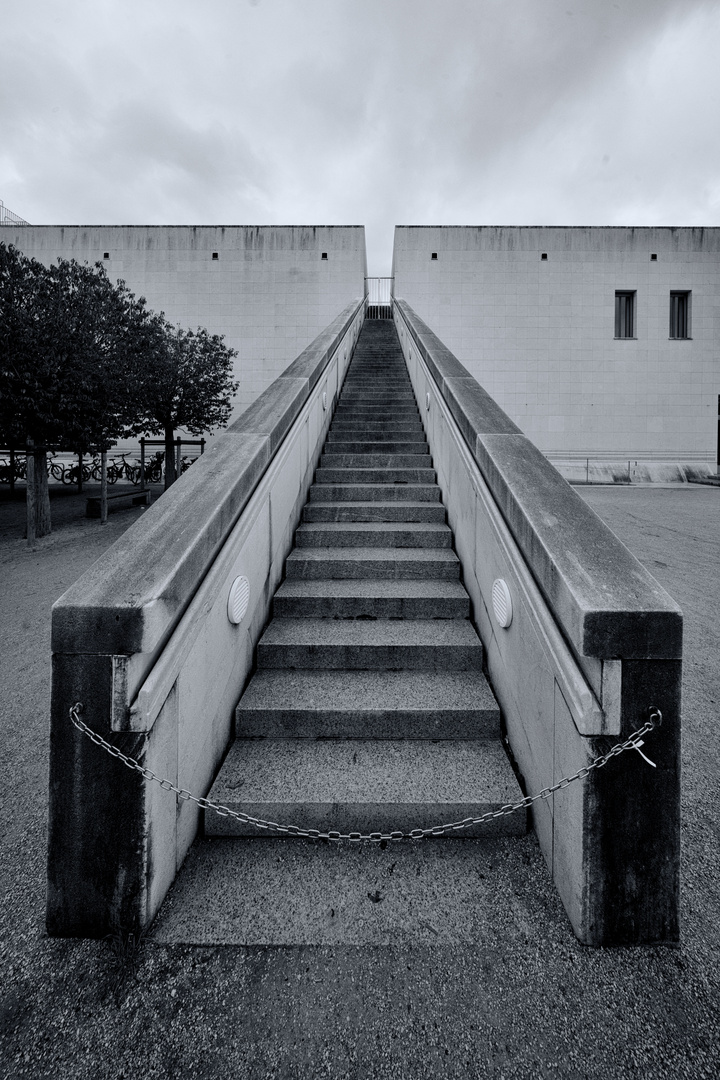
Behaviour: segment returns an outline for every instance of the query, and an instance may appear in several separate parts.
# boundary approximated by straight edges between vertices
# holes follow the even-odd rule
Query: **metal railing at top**
[[[0,199],[0,225],[27,225],[29,223],[8,209]]]
[[[392,315],[392,295],[393,277],[367,277],[365,281],[366,287],[366,319],[390,319]]]

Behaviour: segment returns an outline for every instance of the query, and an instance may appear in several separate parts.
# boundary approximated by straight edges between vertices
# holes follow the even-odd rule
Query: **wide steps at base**
[[[420,418],[393,325],[364,324],[285,570],[285,578],[273,596],[272,619],[257,645],[257,667],[236,710],[236,739],[210,793],[210,799],[246,815],[304,829],[348,833],[407,832],[480,816],[523,798],[501,742],[499,710],[482,672],[483,647],[470,619],[471,609]],[[527,829],[525,809],[451,836],[518,835]],[[250,824],[208,813],[204,823],[208,836],[272,836]]]
[[[358,740],[267,740],[234,742],[209,798],[231,809],[262,819],[324,831],[335,830],[342,832],[409,831],[478,816],[518,799],[518,792],[500,741]],[[525,814],[509,815],[463,831],[468,835],[521,835],[526,831]],[[232,818],[207,815],[206,835],[257,835],[257,828]]]

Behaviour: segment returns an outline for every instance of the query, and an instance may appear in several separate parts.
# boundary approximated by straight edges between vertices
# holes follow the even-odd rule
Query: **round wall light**
[[[247,611],[249,603],[250,593],[249,580],[244,576],[238,576],[233,582],[228,596],[227,611],[229,621],[234,625],[238,625],[244,617]]]
[[[497,621],[502,628],[508,628],[512,622],[513,614],[512,598],[506,582],[502,579],[497,579],[493,582],[492,591],[492,607]]]

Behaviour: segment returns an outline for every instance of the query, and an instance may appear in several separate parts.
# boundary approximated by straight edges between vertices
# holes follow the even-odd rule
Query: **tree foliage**
[[[231,378],[234,351],[224,346],[222,338],[199,328],[195,331],[172,327],[163,316],[149,310],[144,299],[135,297],[122,280],[113,285],[101,263],[94,266],[61,259],[49,267],[0,242],[0,443],[26,448],[33,456],[35,468],[29,470],[28,506],[39,507],[37,536],[50,530],[45,454],[49,447],[77,452],[105,451],[119,439],[143,433],[162,433],[166,442],[166,486],[174,481],[174,457],[171,444],[178,426],[197,435],[227,422],[236,385]],[[30,491],[30,485],[44,483],[45,491]]]
[[[140,393],[146,413],[144,427],[147,432],[163,435],[165,442],[165,486],[169,486],[175,479],[173,444],[177,427],[197,435],[227,423],[232,407],[232,398],[239,384],[233,380],[233,359],[237,352],[223,345],[223,338],[199,327],[196,331],[166,325],[164,345],[154,354],[152,364],[147,366]]]

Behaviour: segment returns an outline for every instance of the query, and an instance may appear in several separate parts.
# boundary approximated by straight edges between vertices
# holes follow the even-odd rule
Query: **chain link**
[[[355,842],[368,841],[376,843],[398,840],[442,836],[449,832],[457,832],[513,813],[549,797],[555,792],[563,789],[575,781],[585,779],[592,771],[603,767],[609,761],[629,749],[635,749],[648,764],[654,765],[641,751],[643,737],[662,723],[662,714],[658,708],[651,708],[648,721],[623,742],[615,745],[607,752],[573,774],[531,796],[527,796],[514,804],[506,804],[494,811],[488,811],[480,816],[411,831],[373,832],[366,834],[358,832],[343,833],[331,830],[326,832],[263,820],[197,796],[161,777],[121,751],[95,732],[78,717],[83,708],[82,703],[77,702],[69,710],[71,722],[96,745],[104,749],[130,769],[139,773],[144,779],[156,782],[165,790],[174,792],[180,799],[195,803],[199,808],[212,811],[222,817],[230,817],[260,829],[303,838],[338,841],[345,840]]]

